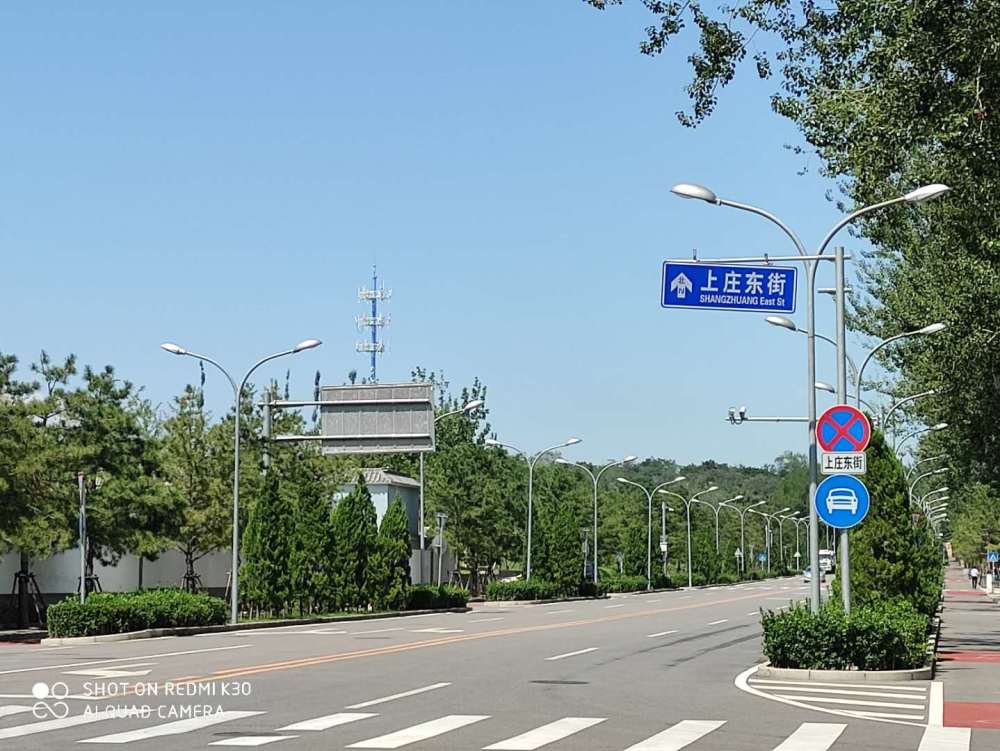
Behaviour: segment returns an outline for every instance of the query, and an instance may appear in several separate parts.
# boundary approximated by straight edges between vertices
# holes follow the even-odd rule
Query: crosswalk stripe
[[[706,721],[684,720],[657,734],[630,747],[625,751],[677,751],[724,725],[726,721]]]
[[[3,706],[0,706],[0,717],[3,717],[32,711],[32,707],[28,706],[10,705]]]
[[[395,749],[406,745],[426,740],[488,718],[490,716],[476,715],[448,715],[437,719],[402,729],[396,732],[352,744],[348,748]]]
[[[136,730],[102,736],[78,741],[80,743],[92,743],[121,744],[158,737],[181,734],[226,722],[262,714],[265,713],[260,711],[233,711],[227,710],[214,714],[174,721]]]
[[[803,723],[793,733],[774,749],[774,751],[826,751],[833,744],[846,728],[846,724],[822,723]]]
[[[397,699],[416,695],[445,687],[450,686],[451,682],[440,682],[423,687],[379,698],[347,706],[346,709],[359,709],[391,701]]]
[[[818,688],[782,686],[779,691],[787,692],[791,691],[798,692],[822,694],[830,694],[856,696],[866,696],[886,698],[904,699],[910,701],[921,701],[923,697],[910,694],[902,694],[879,691],[871,691],[848,689]]]
[[[275,735],[268,736],[239,736],[225,739],[209,743],[210,746],[232,746],[249,747],[265,745],[275,742],[288,739],[293,739],[299,737],[292,735],[283,736]]]
[[[115,712],[84,712],[83,714],[57,719],[46,720],[29,724],[0,729],[0,740],[24,736],[51,730],[63,729],[109,719],[115,717]]]
[[[291,724],[280,728],[277,731],[320,731],[344,724],[377,716],[375,713],[337,713]]]
[[[924,704],[907,704],[861,700],[842,699],[830,697],[815,696],[805,697],[793,695],[785,695],[775,694],[779,698],[802,702],[803,701],[849,705],[855,705],[920,710],[924,710]]]
[[[560,740],[583,730],[604,721],[607,718],[567,717],[531,730],[519,735],[486,747],[483,751],[532,751],[550,743]]]
[[[923,687],[914,687],[892,684],[882,684],[868,683],[864,684],[844,683],[789,681],[762,679],[754,679],[748,683],[752,686],[772,686],[776,687],[793,686],[818,686],[838,688],[860,688],[869,689],[890,690],[902,692],[925,693],[927,689]]]
[[[971,728],[928,726],[923,735],[917,751],[968,751],[971,743]]]

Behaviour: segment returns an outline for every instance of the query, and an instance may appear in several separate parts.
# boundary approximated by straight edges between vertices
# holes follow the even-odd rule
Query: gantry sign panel
[[[428,383],[323,386],[320,391],[322,436],[322,452],[326,454],[398,453],[433,451],[435,447],[433,385]]]

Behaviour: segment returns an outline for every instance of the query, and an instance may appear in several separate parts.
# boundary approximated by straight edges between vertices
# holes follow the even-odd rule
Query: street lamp
[[[949,426],[947,422],[940,422],[932,426],[919,428],[911,432],[905,436],[894,446],[894,450],[898,453],[901,448],[909,439],[927,432],[934,432],[943,430],[948,428]]]
[[[901,399],[891,406],[889,410],[885,414],[882,419],[882,424],[887,427],[889,423],[889,417],[899,408],[910,402],[923,397],[932,396],[937,393],[936,389],[931,389],[926,391],[908,396]]]
[[[800,328],[789,318],[782,316],[773,315],[765,317],[765,320],[768,324],[808,336],[808,331]],[[848,363],[851,369],[854,382],[857,382],[858,374],[858,370],[854,361],[849,355],[845,355]],[[836,347],[837,344],[835,340],[817,332],[815,337]]]
[[[919,329],[901,333],[888,338],[882,341],[870,350],[863,362],[859,371],[856,387],[856,403],[859,407],[861,403],[862,378],[864,369],[875,354],[884,347],[893,342],[913,336],[917,336],[928,335],[940,332],[946,328],[946,324],[938,322],[923,327]]]
[[[789,511],[790,507],[786,507],[778,511],[770,513],[753,510],[748,507],[747,512],[759,515],[765,519],[765,540],[767,551],[767,573],[770,574],[771,570],[771,544],[772,534],[770,526],[771,520],[778,516],[776,515]],[[781,530],[779,524],[779,546],[783,547],[783,541],[781,537]],[[780,553],[780,557],[782,564],[784,563],[783,554],[783,549]]]
[[[928,471],[918,475],[908,487],[908,498],[910,506],[913,506],[913,493],[914,487],[918,484],[920,480],[932,476],[946,473],[950,471],[951,467],[943,467],[938,469]]]
[[[647,578],[647,591],[651,589],[651,570],[652,536],[651,532],[652,528],[652,519],[651,515],[652,503],[652,495],[658,491],[663,493],[662,488],[685,480],[686,478],[682,476],[678,476],[671,480],[658,485],[650,491],[640,484],[629,480],[623,477],[618,477],[617,481],[624,484],[633,486],[642,490],[647,497]]]
[[[540,451],[530,458],[522,451],[511,445],[499,442],[494,439],[486,439],[485,444],[490,446],[510,448],[525,457],[528,462],[528,508],[526,558],[526,566],[525,579],[530,581],[531,571],[532,512],[533,482],[533,468],[540,457],[552,451],[580,443],[582,439],[575,437],[571,437],[563,442]]]
[[[816,390],[830,393],[836,395],[837,392],[835,386],[823,381],[816,381],[814,385]],[[874,406],[862,399],[861,402],[868,410],[871,414],[876,415],[878,411]]]
[[[424,487],[425,483],[424,476],[425,452],[420,452],[419,457],[419,542],[421,554],[420,559],[420,581],[423,582],[423,552],[425,548],[425,513],[424,498],[425,494]],[[447,417],[460,414],[470,415],[484,404],[484,400],[476,399],[465,404],[462,408],[439,415],[434,418],[435,423]]]
[[[767,502],[762,500],[741,509],[738,506],[732,505],[730,501],[721,502],[720,507],[730,508],[738,513],[740,518],[740,549],[742,554],[740,558],[742,570],[745,574],[746,567],[745,562],[746,549],[745,544],[745,513],[751,509],[763,505]]]
[[[862,216],[885,207],[899,203],[920,203],[941,196],[950,189],[944,184],[936,184],[922,186],[904,195],[861,208],[842,218],[832,227],[819,246],[815,256],[810,256],[796,233],[775,215],[761,208],[720,198],[714,191],[696,184],[682,183],[672,187],[672,192],[683,198],[696,199],[720,206],[727,206],[757,215],[773,223],[791,240],[804,266],[806,278],[807,362],[808,434],[810,553],[810,561],[814,572],[819,571],[818,516],[814,505],[817,483],[818,469],[816,428],[817,402],[813,385],[816,380],[816,365],[815,272],[823,253],[836,234],[845,226]],[[846,356],[846,345],[843,321],[843,253],[837,250],[837,309],[838,397],[841,402],[847,402],[846,379],[839,378]],[[842,538],[843,573],[843,597],[845,608],[849,611],[849,557],[846,532]],[[820,610],[820,577],[813,575],[810,588],[810,609],[815,613]],[[860,389],[860,373],[858,379]]]
[[[687,533],[687,553],[688,585],[689,589],[693,586],[691,533],[691,519],[690,512],[692,504],[697,501],[698,497],[720,489],[715,485],[711,485],[710,487],[697,493],[689,499],[671,491],[659,490],[660,493],[674,496],[683,502],[685,506]]]
[[[910,477],[919,465],[929,462],[950,458],[948,454],[940,454],[934,456],[919,460],[907,471],[906,478],[907,483]]]
[[[717,556],[720,551],[720,533],[719,515],[722,503],[733,502],[744,499],[744,495],[738,495],[734,497],[722,502],[717,506],[707,501],[695,500],[692,502],[704,505],[713,511],[715,515],[715,545]]]
[[[239,564],[239,490],[240,466],[240,428],[241,402],[244,389],[249,378],[258,367],[272,360],[318,347],[322,342],[317,339],[307,339],[300,342],[290,349],[267,356],[256,362],[246,373],[238,385],[231,375],[217,362],[210,357],[189,351],[174,343],[164,343],[159,346],[171,354],[191,357],[210,364],[217,368],[227,379],[233,388],[235,405],[234,410],[234,456],[233,501],[231,599],[231,624],[238,624],[239,608],[238,572]]]
[[[797,514],[793,515],[789,515],[781,518],[785,520],[789,520],[796,526],[796,553],[795,551],[796,566],[798,567],[800,564],[799,535],[799,529],[801,524],[807,524],[808,520],[805,518],[801,518]]]
[[[637,457],[633,455],[628,455],[622,459],[603,466],[596,474],[584,465],[566,460],[561,458],[557,459],[557,463],[576,467],[586,472],[592,481],[593,487],[593,531],[594,559],[593,579],[594,583],[598,583],[598,485],[601,477],[605,471],[613,467],[620,466],[633,462]]]

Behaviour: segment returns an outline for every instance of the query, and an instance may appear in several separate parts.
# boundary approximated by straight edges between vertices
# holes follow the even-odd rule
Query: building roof
[[[367,485],[385,485],[401,487],[408,487],[419,488],[420,482],[408,476],[396,473],[384,468],[363,468],[361,472]]]

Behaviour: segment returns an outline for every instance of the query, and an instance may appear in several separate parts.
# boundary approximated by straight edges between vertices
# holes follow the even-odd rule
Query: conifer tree
[[[334,557],[333,564],[339,607],[346,609],[356,609],[368,607],[370,594],[368,580],[368,571],[377,535],[375,510],[363,475],[359,474],[355,488],[338,503],[333,518]]]
[[[259,607],[278,613],[285,609],[291,597],[291,575],[289,563],[291,556],[291,539],[293,530],[292,507],[288,500],[287,493],[282,493],[276,471],[267,472],[263,485],[263,491],[250,511],[248,522],[244,532],[242,549],[244,558],[241,577],[246,598]]]
[[[379,528],[377,552],[370,566],[372,596],[373,604],[380,609],[401,609],[405,604],[410,582],[410,566],[411,544],[405,508],[400,498],[396,497],[389,506]]]

